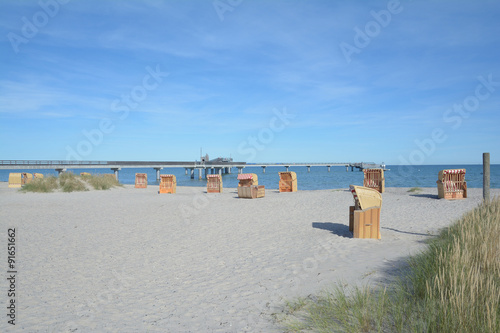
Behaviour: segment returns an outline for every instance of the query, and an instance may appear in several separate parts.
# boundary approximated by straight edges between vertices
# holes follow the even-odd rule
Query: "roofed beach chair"
[[[380,213],[382,202],[382,197],[379,191],[371,188],[358,186],[350,185],[350,190],[354,199],[354,206],[349,206],[349,229],[353,234],[353,238],[370,238],[379,239],[381,238],[380,229]]]
[[[174,175],[169,174],[167,175],[160,175],[160,178],[159,193],[176,193],[176,176]]]
[[[382,193],[385,191],[385,182],[384,173],[383,169],[377,168],[371,168],[369,169],[363,169],[364,174],[364,178],[363,185],[365,187],[373,188]]]
[[[467,198],[467,185],[465,179],[465,169],[448,169],[446,170],[441,170],[438,175],[438,181],[436,181],[438,189],[438,197],[448,199],[460,199]]]
[[[223,186],[222,179],[221,175],[215,174],[211,174],[213,175],[207,175],[207,193],[222,193],[223,189]]]
[[[44,175],[40,173],[34,173],[34,178],[37,179],[43,179],[44,177]]]
[[[265,196],[265,186],[262,185],[258,186],[258,178],[256,174],[251,173],[249,174],[239,174],[237,178],[239,182],[237,190],[238,192],[238,197],[243,198],[252,198],[250,199],[260,198]]]
[[[147,174],[145,173],[136,173],[135,176],[135,188],[147,188]]]
[[[286,171],[288,172],[279,172],[280,179],[279,184],[279,192],[296,192],[297,190],[297,177],[295,172],[290,172]]]
[[[9,173],[9,178],[8,187],[11,188],[21,188],[23,183],[22,182],[22,174],[20,173]]]

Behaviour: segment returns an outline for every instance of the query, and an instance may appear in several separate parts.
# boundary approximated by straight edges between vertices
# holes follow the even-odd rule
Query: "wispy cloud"
[[[293,142],[299,150],[293,154],[323,158],[305,147],[348,153],[341,140],[354,130],[358,135],[349,137],[348,148],[367,153],[366,142],[375,136],[389,146],[380,149],[390,154],[412,145],[415,138],[421,138],[434,128],[443,125],[443,112],[475,91],[478,76],[492,74],[495,82],[500,82],[498,69],[500,29],[497,18],[500,13],[500,5],[495,1],[484,1],[480,4],[463,1],[401,1],[402,11],[361,49],[347,62],[339,46],[342,42],[353,43],[357,32],[373,19],[372,11],[386,10],[388,1],[354,2],[316,0],[306,1],[265,0],[245,1],[220,20],[210,1],[162,1],[158,0],[117,2],[87,1],[71,1],[61,7],[57,15],[15,53],[7,36],[10,31],[22,36],[23,16],[30,20],[41,8],[36,0],[17,2],[0,2],[0,122],[15,133],[20,119],[37,119],[51,124],[54,134],[78,140],[82,130],[97,126],[102,118],[111,119],[116,129],[106,137],[113,149],[104,144],[99,149],[99,154],[109,154],[111,159],[134,159],[126,154],[127,134],[147,149],[152,159],[156,158],[156,138],[180,137],[178,151],[198,150],[200,142],[206,142],[221,150],[234,151],[240,142],[268,126],[274,109],[286,108],[297,115],[265,155],[286,160],[287,145]],[[112,101],[125,98],[142,85],[147,66],[158,67],[170,74],[121,120],[111,110]],[[489,126],[499,122],[500,85],[487,100],[482,101],[480,110],[469,117],[461,128],[469,134]],[[65,151],[48,139],[41,139],[48,149],[59,150],[64,159]],[[468,149],[472,151],[465,138],[453,137]],[[384,158],[385,162],[398,162],[393,155]],[[484,134],[490,142],[492,133]]]

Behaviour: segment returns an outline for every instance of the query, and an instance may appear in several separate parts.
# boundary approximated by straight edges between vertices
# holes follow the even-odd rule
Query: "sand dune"
[[[423,241],[478,204],[482,197],[482,189],[469,189],[469,199],[455,201],[437,200],[437,188],[426,188],[416,196],[408,193],[406,188],[388,188],[384,194],[381,218],[381,240],[353,239],[348,230],[348,207],[354,202],[348,190],[301,191],[294,193],[279,193],[275,190],[267,190],[265,199],[237,199],[236,189],[225,189],[223,194],[206,194],[204,188],[179,187],[176,194],[157,194],[157,185],[140,190],[128,185],[107,191],[94,191],[74,193],[25,194],[8,188],[6,183],[0,183],[0,210],[2,262],[7,262],[6,244],[8,227],[15,227],[18,265],[16,330],[31,332],[281,332],[279,323],[273,323],[273,314],[281,313],[285,300],[308,295],[339,282],[349,284],[380,283],[391,277],[393,270],[405,257],[422,249]],[[2,305],[6,300],[7,280],[2,278]],[[9,327],[5,314],[0,324],[0,332]],[[492,190],[492,195],[500,195],[500,190]]]

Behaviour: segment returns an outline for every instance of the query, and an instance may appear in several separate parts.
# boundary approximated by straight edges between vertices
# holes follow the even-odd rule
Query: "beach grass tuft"
[[[61,173],[59,177],[59,185],[63,192],[85,191],[89,190],[88,189],[86,185],[82,180],[81,177],[77,176],[70,172],[64,172],[66,173]]]
[[[122,186],[113,175],[108,174],[100,175],[88,175],[78,176],[70,172],[60,173],[59,177],[50,176],[45,178],[33,179],[30,183],[23,186],[20,190],[24,192],[37,192],[46,193],[60,190],[64,192],[87,191],[91,188],[98,190],[106,190],[118,186]]]
[[[401,276],[399,281],[385,288],[379,287],[368,287],[347,289],[342,286],[327,292],[302,307],[307,313],[300,318],[303,325],[298,326],[296,321],[288,327],[289,331],[350,332],[500,332],[500,231],[500,197],[478,206],[430,241],[426,250],[420,254],[409,259],[408,266]]]
[[[417,193],[422,191],[423,190],[419,187],[414,187],[410,189],[406,192],[414,193]]]
[[[24,192],[33,192],[46,193],[51,192],[59,188],[57,177],[51,176],[48,177],[44,178],[37,178],[33,179],[30,183],[24,185],[20,190]]]
[[[121,186],[121,184],[116,179],[114,175],[108,174],[104,174],[102,175],[93,175],[87,176],[89,175],[82,176],[83,181],[84,180],[91,185],[94,189],[99,190],[106,190],[116,186]]]

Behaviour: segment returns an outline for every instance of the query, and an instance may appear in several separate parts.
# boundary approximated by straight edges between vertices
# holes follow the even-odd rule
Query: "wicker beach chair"
[[[207,175],[207,193],[222,193],[223,189],[222,177],[219,175],[214,175]]]
[[[21,188],[23,184],[22,181],[22,174],[20,173],[9,173],[9,178],[8,187],[11,188]]]
[[[160,178],[159,193],[172,193],[172,194],[176,193],[176,176],[174,175],[169,174],[167,175],[160,175]]]
[[[135,176],[135,188],[147,188],[147,174],[145,173],[136,173]]]
[[[380,213],[382,202],[382,197],[379,191],[371,188],[350,185],[350,190],[354,199],[354,206],[349,206],[349,229],[353,234],[353,238],[370,238],[379,239],[381,238],[380,229]]]
[[[237,178],[239,182],[237,190],[238,194],[238,197],[243,198],[248,198],[252,199],[264,197],[265,195],[265,186],[262,185],[258,186],[258,178],[256,174],[250,173],[252,174],[240,174]]]
[[[438,190],[438,197],[446,199],[460,199],[467,198],[467,185],[465,179],[465,169],[447,169],[445,170],[441,170],[438,175],[438,181],[436,181]]]
[[[297,190],[297,177],[295,172],[279,172],[280,179],[279,184],[279,192],[296,192]]]
[[[363,185],[365,187],[373,188],[382,193],[385,191],[385,182],[384,173],[383,169],[378,168],[374,168],[372,169],[363,169],[364,174],[364,178]]]

